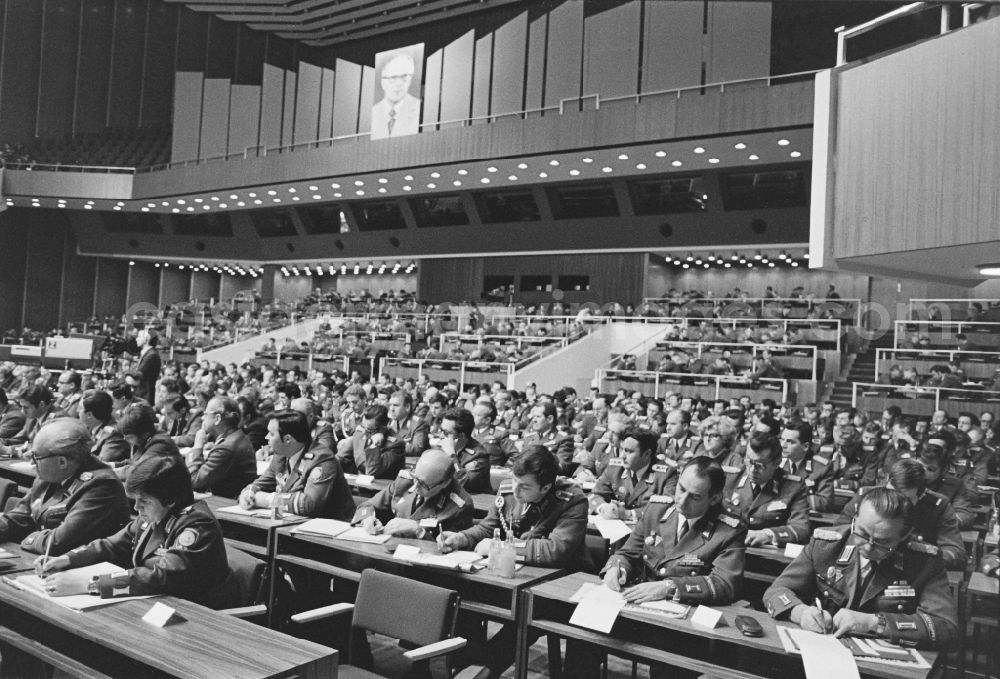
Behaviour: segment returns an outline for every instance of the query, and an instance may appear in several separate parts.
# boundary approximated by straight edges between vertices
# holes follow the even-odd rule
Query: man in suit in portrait
[[[378,139],[416,134],[419,130],[419,121],[421,100],[411,95],[409,90],[415,71],[415,63],[412,57],[404,53],[399,53],[389,58],[381,70],[380,82],[385,97],[372,107],[371,122],[371,139]]]

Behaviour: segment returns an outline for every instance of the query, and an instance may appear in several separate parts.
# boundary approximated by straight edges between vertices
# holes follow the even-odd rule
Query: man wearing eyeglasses
[[[442,417],[440,447],[451,456],[456,470],[456,477],[469,493],[492,493],[490,474],[490,454],[488,449],[471,436],[475,425],[472,413],[463,408],[454,407],[445,411]]]
[[[58,391],[58,396],[55,403],[55,407],[64,411],[71,417],[78,417],[78,409],[83,395],[81,389],[82,380],[80,374],[73,370],[66,370],[59,376],[57,385]]]
[[[910,539],[913,523],[913,504],[897,490],[881,487],[870,490],[861,500],[855,521],[850,525],[816,529],[810,542],[764,594],[763,601],[772,617],[790,620],[805,629],[819,633],[832,633],[838,637],[850,634],[877,637],[906,646],[945,650],[954,644],[958,636],[956,603],[950,593],[943,564],[934,546]]]
[[[380,83],[385,97],[372,107],[371,118],[371,139],[379,139],[416,134],[419,130],[420,100],[409,93],[416,67],[412,57],[403,52],[390,57],[383,67],[380,76]]]
[[[253,447],[245,433],[239,427],[241,416],[237,402],[229,397],[215,397],[209,401],[204,413],[202,427],[196,435],[194,445],[187,454],[187,464],[192,480],[192,486],[195,492],[211,492],[222,497],[237,498],[242,490],[256,479],[256,459]]]
[[[805,421],[791,421],[786,423],[780,435],[781,452],[782,456],[781,465],[785,478],[795,481],[801,481],[806,486],[810,510],[824,513],[834,503],[834,490],[829,465],[815,458],[811,449],[812,427]]]
[[[443,531],[460,531],[472,526],[474,513],[473,500],[456,478],[452,456],[440,449],[432,448],[423,453],[413,470],[402,470],[390,485],[359,506],[352,520],[374,534],[383,533],[395,536],[434,540]]]
[[[59,555],[93,540],[113,534],[129,521],[129,508],[123,487],[112,469],[91,454],[91,436],[85,425],[77,419],[61,418],[44,425],[35,437],[31,456],[36,466],[37,477],[28,493],[9,511],[0,516],[0,542],[19,541],[25,550],[41,554],[47,551],[52,555]]]
[[[730,513],[737,515],[750,527],[745,541],[748,546],[775,545],[780,546],[790,542],[803,544],[809,537],[809,509],[806,486],[801,480],[789,480],[779,466],[782,459],[781,446],[777,439],[768,434],[756,434],[751,439],[745,458],[745,470],[735,483],[730,483],[725,492],[725,504]]]

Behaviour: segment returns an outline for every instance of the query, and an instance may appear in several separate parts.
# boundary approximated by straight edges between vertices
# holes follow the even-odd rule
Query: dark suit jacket
[[[153,348],[143,355],[140,359],[136,370],[142,375],[142,384],[136,386],[133,392],[135,396],[145,399],[148,403],[153,403],[155,391],[156,383],[158,381],[162,365],[162,360],[157,350]]]

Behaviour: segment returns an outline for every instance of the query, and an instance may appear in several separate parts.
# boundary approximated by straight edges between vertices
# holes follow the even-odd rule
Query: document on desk
[[[610,633],[615,621],[626,602],[620,593],[613,591],[607,587],[598,585],[590,588],[583,594],[572,615],[569,622],[576,625],[604,633]]]
[[[801,629],[786,628],[788,634],[796,644],[800,650],[807,679],[826,679],[831,676],[840,679],[860,679],[860,674],[853,654],[832,635],[820,634]]]
[[[352,528],[351,523],[332,519],[315,518],[307,521],[299,525],[292,529],[292,533],[303,533],[333,538],[338,536]]]
[[[440,554],[421,551],[418,546],[400,544],[393,554],[394,558],[414,564],[444,568],[452,570],[473,570],[474,566],[485,559],[478,554],[470,551],[457,551],[446,554]]]
[[[29,592],[71,609],[81,611],[93,608],[115,604],[128,600],[149,598],[153,595],[116,597],[105,599],[89,594],[83,594],[63,596],[51,596],[45,589],[43,581],[36,575],[32,573],[19,576],[15,578],[4,578],[5,582],[23,591]],[[108,562],[99,563],[73,570],[73,572],[80,573],[88,583],[92,576],[123,571],[122,568]]]
[[[596,516],[591,518],[593,524],[604,538],[613,543],[631,534],[631,528],[623,521],[619,519],[606,519]]]
[[[853,655],[856,661],[866,662],[918,669],[931,669],[931,664],[914,648],[904,648],[884,640],[846,636],[839,639],[839,643],[849,652]],[[801,653],[797,637],[793,637],[791,632],[800,631],[793,627],[778,625],[777,630],[779,638],[786,652],[796,654]]]

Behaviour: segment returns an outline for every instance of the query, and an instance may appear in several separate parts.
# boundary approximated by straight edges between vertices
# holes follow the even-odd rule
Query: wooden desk
[[[0,614],[10,628],[40,643],[107,674],[122,677],[177,677],[189,679],[264,679],[293,676],[315,678],[336,676],[337,653],[334,649],[288,636],[180,599],[169,597],[128,601],[79,613],[8,585],[0,585]],[[182,620],[158,628],[142,622],[141,618],[152,606],[156,599],[176,609]]]
[[[472,573],[414,565],[391,557],[392,553],[399,544],[415,545],[424,550],[435,549],[434,543],[427,540],[394,538],[382,545],[349,541],[296,533],[289,527],[277,529],[277,545],[276,562],[294,565],[356,582],[360,581],[361,573],[365,568],[375,568],[427,583],[456,590],[461,598],[461,608],[483,617],[508,623],[518,622],[518,634],[524,630],[519,622],[522,618],[523,592],[529,587],[562,575],[564,570],[525,565],[517,571],[514,578],[508,579],[488,573],[484,570]],[[519,642],[518,651],[524,650]]]
[[[598,576],[575,573],[529,588],[525,594],[525,632],[520,638],[527,640],[531,631],[576,639],[599,646],[614,654],[646,663],[661,663],[718,676],[746,679],[761,677],[789,679],[803,676],[802,662],[798,656],[786,654],[777,635],[776,626],[789,623],[775,621],[769,615],[746,608],[719,606],[713,608],[723,612],[725,626],[711,630],[694,626],[687,620],[667,618],[661,615],[628,609],[622,611],[610,634],[603,634],[567,623],[576,605],[569,600],[585,582],[600,583]],[[930,672],[862,662],[858,664],[862,676],[886,679],[925,679]],[[762,638],[745,637],[733,627],[734,615],[745,615],[755,618],[765,630]],[[556,658],[549,663],[550,678],[559,679],[562,663]],[[939,655],[931,651],[920,651],[933,667]],[[514,677],[525,679],[528,669],[520,664]],[[738,669],[752,667],[757,674]]]
[[[9,542],[0,544],[0,548],[16,555],[16,558],[8,558],[0,559],[0,575],[6,575],[14,573],[33,570],[33,563],[38,555],[24,550],[20,547],[19,543]]]
[[[0,478],[6,478],[11,480],[26,488],[30,488],[33,484],[37,476],[34,465],[29,460],[11,459],[2,459],[0,462]]]

